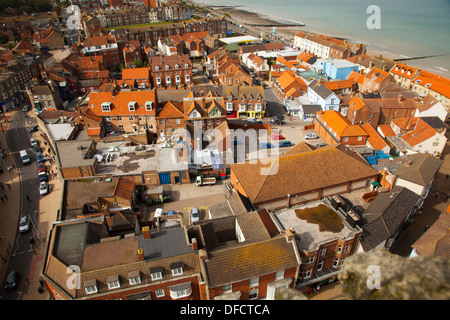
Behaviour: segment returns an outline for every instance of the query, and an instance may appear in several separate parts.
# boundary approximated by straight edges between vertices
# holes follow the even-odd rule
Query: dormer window
[[[181,262],[177,262],[179,263],[172,263],[170,266],[171,272],[173,277],[174,276],[178,276],[183,275],[184,271],[184,264]]]
[[[102,111],[105,112],[110,112],[111,110],[111,102],[104,102],[103,104],[102,102],[101,108],[102,106]]]
[[[193,118],[199,118],[201,117],[200,113],[196,110],[193,110],[191,113],[190,117]]]
[[[169,65],[166,65],[165,68],[167,70],[169,70],[170,66],[169,68]]]
[[[162,267],[154,267],[149,269],[152,281],[154,281],[162,279],[163,270]]]
[[[128,278],[130,286],[131,285],[136,285],[141,283],[140,273],[137,269],[136,271],[132,271],[128,273]]]
[[[86,294],[91,295],[89,294],[94,294],[98,292],[97,281],[96,279],[91,279],[93,280],[89,280],[84,283],[84,287]]]
[[[153,107],[153,102],[151,101],[146,101],[145,104],[145,110],[148,111],[152,111]]]
[[[179,65],[177,63],[175,66],[175,69],[179,69]]]
[[[160,67],[159,69],[159,66],[156,66],[155,69],[155,71],[159,71]]]
[[[108,286],[108,289],[111,290],[117,289],[120,288],[120,283],[118,275],[114,275],[107,277],[106,281]]]
[[[136,106],[137,102],[133,101],[128,103],[128,107],[129,111],[134,111],[136,110]]]
[[[226,110],[229,111],[233,111],[234,107],[233,109],[233,103],[231,102],[227,102],[226,106]]]

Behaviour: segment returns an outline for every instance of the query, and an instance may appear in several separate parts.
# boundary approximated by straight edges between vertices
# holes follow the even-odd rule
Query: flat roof
[[[59,124],[48,124],[46,125],[47,129],[48,130],[53,141],[55,141],[68,140],[69,138],[72,134],[75,129],[75,126],[74,126],[69,123],[63,123]]]
[[[192,247],[188,245],[188,244],[184,227],[176,227],[178,228],[167,229],[151,233],[151,238],[145,239],[141,234],[139,237],[139,247],[143,248],[145,260],[156,260],[174,256],[192,253]]]
[[[93,165],[97,159],[93,158],[85,158],[86,151],[90,148],[93,142],[92,140],[69,140],[67,141],[55,141],[55,145],[56,147],[61,168],[70,168],[87,165]]]
[[[219,38],[220,41],[227,44],[232,44],[249,42],[253,42],[260,41],[260,38],[258,38],[251,36],[247,35],[245,36],[239,36],[233,37]]]
[[[299,250],[304,250],[308,251],[315,250],[323,243],[327,243],[336,239],[349,239],[354,237],[358,230],[353,228],[344,221],[346,220],[329,205],[325,201],[321,200],[302,205],[279,211],[274,213],[274,215],[281,225],[282,229],[287,230],[291,228],[295,229],[295,238]],[[339,229],[341,223],[343,228],[339,231],[320,231],[319,224],[298,218],[295,211],[300,209],[301,210],[307,208],[318,208],[321,204],[328,207],[330,214],[338,215],[339,219],[330,226]]]

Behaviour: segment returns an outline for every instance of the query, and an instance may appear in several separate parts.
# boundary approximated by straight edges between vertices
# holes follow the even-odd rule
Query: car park
[[[41,152],[36,152],[36,160],[40,163],[45,161],[45,160]]]
[[[14,271],[11,271],[6,278],[5,284],[5,288],[7,292],[14,290],[18,285],[18,280],[19,276],[18,272]]]
[[[45,165],[41,162],[42,163],[38,163],[38,173],[41,173],[46,171],[46,169]]]
[[[43,181],[41,182],[40,183],[40,188],[39,186],[40,195],[46,195],[48,192],[48,187],[47,182]]]
[[[30,223],[29,218],[28,212],[26,210],[22,215],[19,221],[19,230],[21,233],[26,232],[29,230]]]
[[[200,218],[198,208],[194,207],[191,210],[191,220],[192,222],[196,222],[200,220]]]
[[[312,133],[308,133],[305,135],[305,139],[317,139],[318,137],[316,134]]]
[[[291,141],[285,140],[286,141],[282,141],[276,146],[281,147],[291,147],[292,145]]]

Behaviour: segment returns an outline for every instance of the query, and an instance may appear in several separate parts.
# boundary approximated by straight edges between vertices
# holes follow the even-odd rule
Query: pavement
[[[20,170],[16,169],[9,173],[7,167],[14,165],[19,168],[14,156],[10,152],[6,138],[6,134],[2,132],[0,135],[0,143],[3,148],[7,150],[4,164],[2,164],[3,173],[0,176],[0,180],[3,184],[4,190],[0,189],[0,195],[3,191],[7,196],[8,200],[0,203],[0,210],[2,217],[0,220],[0,233],[1,237],[0,244],[0,283],[3,284],[10,259],[14,249],[14,245],[18,236],[16,227],[18,222],[21,205],[21,175]],[[49,177],[48,185],[53,189],[48,195],[41,197],[39,203],[38,218],[36,232],[36,241],[33,248],[33,258],[28,275],[21,275],[29,278],[29,285],[25,284],[25,288],[17,288],[19,294],[18,299],[27,300],[49,300],[49,294],[44,290],[42,294],[37,291],[40,286],[39,277],[42,269],[46,246],[47,235],[52,223],[56,220],[57,210],[61,208],[62,186],[62,179]],[[47,172],[58,172],[56,163],[50,164],[47,160],[46,165]],[[7,119],[11,119],[15,112],[22,112],[20,107],[5,113]],[[38,132],[33,133],[33,137],[38,140],[41,146],[44,146],[43,139]],[[5,119],[0,116],[0,123],[5,132],[9,124]],[[28,113],[30,119],[36,116],[32,112]],[[10,189],[6,186],[10,184]],[[44,156],[49,154],[44,153]]]

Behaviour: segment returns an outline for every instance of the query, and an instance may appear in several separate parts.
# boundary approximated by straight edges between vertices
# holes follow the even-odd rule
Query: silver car
[[[191,210],[191,221],[194,222],[199,221],[200,219],[198,208],[194,207]]]
[[[26,210],[21,217],[19,223],[19,230],[21,233],[26,232],[29,230],[29,223],[30,225],[28,213]]]

